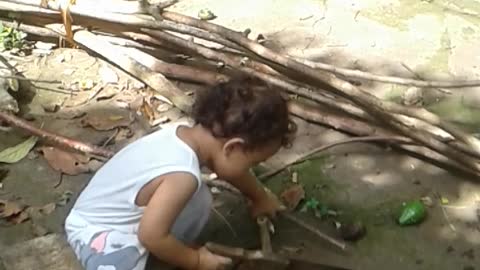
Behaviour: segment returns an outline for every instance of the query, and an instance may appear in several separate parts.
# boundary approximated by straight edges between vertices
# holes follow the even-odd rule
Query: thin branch
[[[402,61],[401,65],[413,75],[418,79],[420,80],[424,80],[420,75],[404,63]],[[445,94],[452,94],[452,92],[448,90],[444,89],[443,89],[436,87],[437,88],[432,88],[434,89]]]
[[[476,162],[464,156],[444,143],[432,138],[425,131],[410,127],[406,127],[397,114],[401,114],[415,118],[418,118],[431,124],[439,126],[474,149],[474,151],[480,152],[480,141],[476,138],[464,132],[460,129],[442,120],[436,115],[424,110],[409,108],[390,102],[382,101],[366,91],[338,78],[334,75],[330,73],[321,73],[307,66],[292,59],[277,53],[265,47],[246,38],[240,34],[222,26],[203,21],[190,17],[170,12],[163,12],[163,16],[174,21],[198,27],[220,35],[225,38],[233,42],[270,61],[297,72],[305,76],[309,79],[322,84],[328,84],[332,88],[325,89],[335,94],[346,97],[385,124],[393,128],[432,149],[447,156],[452,159],[463,163],[480,173],[480,165]]]
[[[97,146],[84,143],[77,141],[73,139],[52,133],[33,126],[29,123],[13,115],[4,112],[0,112],[0,119],[10,125],[22,129],[31,134],[51,143],[64,147],[85,153],[103,157],[109,158],[113,156],[113,152],[110,151]]]
[[[336,67],[336,66],[318,62],[314,62],[309,60],[290,57],[298,62],[315,69],[329,72],[352,78],[389,83],[412,86],[427,88],[456,88],[475,87],[480,86],[480,80],[470,80],[462,81],[458,80],[452,81],[438,81],[418,79],[405,78],[394,76],[379,75],[359,70]],[[449,93],[449,91],[438,89],[440,92]]]
[[[11,76],[7,75],[0,75],[0,78],[10,79],[14,79],[22,81],[28,81],[40,83],[43,83],[58,84],[63,82],[56,80],[47,80],[33,79],[20,76],[16,76],[12,75]]]
[[[215,214],[225,223],[232,233],[232,235],[236,238],[238,236],[232,225],[230,223],[216,208],[212,206],[212,209]]]
[[[289,58],[312,68],[359,79],[372,80],[382,82],[416,86],[419,87],[438,88],[456,88],[480,86],[480,80],[464,81],[431,81],[419,80],[389,76],[378,75],[363,71],[337,67],[332,65],[318,62],[313,62],[308,60],[290,57]],[[218,34],[225,31],[226,28],[207,22],[194,19],[194,18],[186,16],[174,12],[164,11],[162,13],[163,18],[180,23],[184,23],[191,26],[211,31]],[[239,40],[232,39],[231,41],[237,42]],[[229,31],[236,34],[238,33],[230,30]]]
[[[396,136],[366,136],[364,137],[356,137],[338,141],[324,145],[318,147],[304,153],[303,153],[293,161],[286,163],[279,167],[266,172],[257,177],[261,181],[265,180],[270,177],[275,175],[287,168],[291,166],[302,162],[306,160],[313,155],[318,154],[318,153],[329,149],[339,145],[354,143],[363,142],[381,142],[407,144],[414,144],[412,141],[404,137]]]

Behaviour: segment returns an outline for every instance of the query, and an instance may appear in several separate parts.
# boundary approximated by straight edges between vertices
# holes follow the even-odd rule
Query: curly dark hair
[[[219,84],[199,93],[193,108],[193,118],[195,122],[210,130],[215,137],[224,138],[240,137],[245,140],[245,149],[251,149],[256,148],[278,139],[282,140],[282,146],[287,147],[290,145],[295,126],[289,117],[287,102],[282,96],[279,91],[259,80],[248,77],[238,77],[227,82],[219,83]]]

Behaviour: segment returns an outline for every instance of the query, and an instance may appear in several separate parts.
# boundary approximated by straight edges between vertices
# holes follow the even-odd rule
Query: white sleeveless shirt
[[[173,172],[184,172],[192,174],[198,182],[198,190],[202,184],[199,160],[195,152],[177,136],[176,132],[180,124],[174,124],[144,137],[130,144],[121,150],[102,167],[94,176],[78,198],[68,217],[66,226],[81,223],[102,227],[126,233],[136,233],[144,208],[136,205],[135,200],[140,189],[156,177]]]

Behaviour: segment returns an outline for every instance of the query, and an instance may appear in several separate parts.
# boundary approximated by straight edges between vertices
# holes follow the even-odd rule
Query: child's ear
[[[243,147],[243,146],[245,143],[244,139],[240,138],[236,137],[238,138],[234,138],[230,139],[224,143],[222,151],[223,151],[226,156],[229,156],[233,150],[237,147]]]

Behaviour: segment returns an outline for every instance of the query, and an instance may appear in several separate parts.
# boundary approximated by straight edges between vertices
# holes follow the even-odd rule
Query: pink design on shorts
[[[106,231],[104,232],[103,232],[93,239],[90,245],[90,247],[96,251],[98,253],[103,252],[105,248],[106,239],[107,239],[109,233],[110,232]]]

